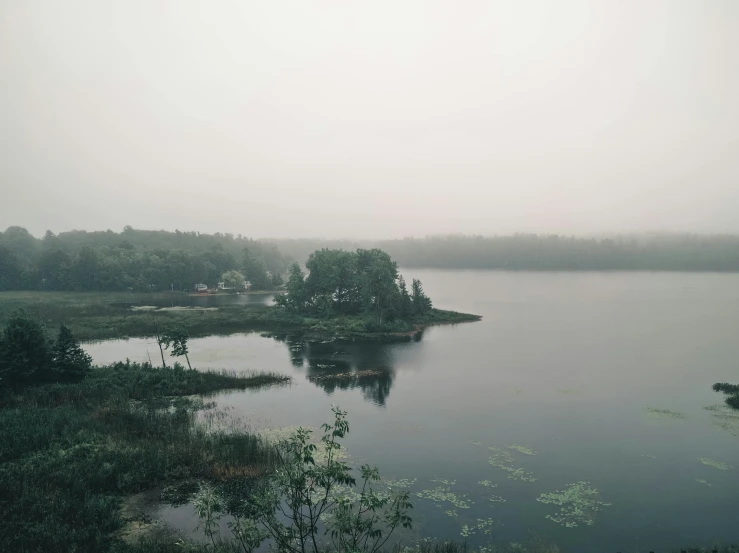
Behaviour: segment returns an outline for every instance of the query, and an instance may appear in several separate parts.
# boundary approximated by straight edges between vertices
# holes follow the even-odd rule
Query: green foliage
[[[221,280],[226,287],[238,289],[243,289],[246,279],[244,275],[240,272],[235,270],[231,270],[226,272],[221,276]]]
[[[53,356],[52,367],[55,374],[55,380],[60,382],[69,381],[75,382],[81,380],[90,371],[92,364],[92,359],[80,346],[67,326],[61,324],[57,340],[53,348]]]
[[[278,444],[277,469],[259,492],[243,499],[243,504],[249,506],[246,513],[229,511],[234,518],[230,528],[244,553],[250,553],[266,539],[276,551],[294,553],[318,553],[325,550],[375,553],[382,549],[397,527],[411,527],[409,493],[405,491],[378,492],[374,489],[380,480],[378,469],[365,465],[360,468],[361,488],[356,492],[357,484],[344,458],[339,440],[345,437],[349,430],[345,412],[334,407],[334,423],[322,425],[323,434],[319,444],[311,443],[311,430],[299,427],[288,439]],[[196,501],[196,507],[201,518],[201,524],[215,549],[220,540],[216,534],[217,522],[225,511],[223,500],[209,488],[204,488]],[[329,543],[324,543],[321,534],[329,537]]]
[[[195,423],[194,411],[205,408],[202,401],[185,397],[224,389],[254,387],[284,380],[272,375],[239,377],[222,373],[202,373],[174,368],[157,369],[147,364],[119,363],[104,367],[97,367],[78,383],[49,384],[31,388],[0,399],[0,550],[38,552],[57,551],[95,552],[128,549],[116,537],[124,524],[119,511],[122,495],[149,489],[161,483],[198,479],[222,483],[234,482],[243,474],[258,474],[271,471],[274,461],[273,449],[256,436],[223,431]]]
[[[9,227],[4,233],[0,232],[0,290],[62,290],[109,291],[135,289],[144,291],[178,289],[191,289],[195,283],[215,284],[223,273],[232,270],[248,269],[246,273],[256,289],[269,288],[271,283],[266,277],[266,270],[278,275],[286,269],[288,261],[275,246],[228,234],[209,235],[192,232],[143,231],[126,227],[122,233],[74,231],[57,234],[49,232],[40,240],[33,237],[26,230],[19,227]],[[248,249],[248,264],[237,262]]]
[[[409,293],[404,280],[398,273],[397,265],[388,254],[378,249],[359,249],[355,252],[323,249],[312,253],[306,264],[309,273],[307,279],[297,264],[291,267],[287,285],[287,295],[276,298],[276,303],[294,312],[327,318],[363,315],[368,318],[368,331],[380,331],[397,319],[408,321],[431,312],[431,300],[424,294],[420,281],[413,280],[413,298]]]
[[[0,336],[0,388],[13,388],[50,380],[53,374],[53,355],[51,346],[46,337],[44,329],[41,324],[28,315],[25,311],[20,310],[13,313],[8,320]]]
[[[723,392],[726,396],[725,403],[731,408],[739,410],[739,385],[734,385],[726,383],[717,383],[713,385],[713,390],[716,392]]]
[[[412,290],[411,294],[412,308],[413,313],[417,315],[422,315],[430,311],[432,307],[432,302],[425,294],[421,282],[417,279],[413,279],[412,284]]]
[[[188,366],[188,368],[192,370],[188,354],[188,346],[189,334],[184,326],[179,325],[167,329],[162,337],[162,343],[167,350],[171,347],[171,355],[176,357],[185,356]]]
[[[267,268],[265,263],[260,258],[252,256],[248,248],[244,248],[243,253],[243,261],[242,268],[244,276],[251,284],[253,290],[266,290],[272,288],[272,282],[267,273]]]

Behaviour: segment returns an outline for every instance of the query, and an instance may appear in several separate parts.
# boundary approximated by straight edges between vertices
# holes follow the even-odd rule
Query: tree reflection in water
[[[336,390],[348,390],[358,388],[365,399],[379,406],[385,406],[396,373],[392,366],[390,348],[382,344],[344,344],[329,342],[306,342],[294,337],[285,336],[276,338],[285,343],[293,366],[306,368],[306,378],[315,385],[321,387],[329,396]]]

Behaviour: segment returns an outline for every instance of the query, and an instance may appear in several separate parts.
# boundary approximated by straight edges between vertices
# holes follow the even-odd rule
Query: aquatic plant
[[[705,409],[711,413],[711,419],[713,424],[735,436],[739,437],[739,411],[721,404],[705,407]]]
[[[687,415],[684,413],[668,410],[670,409],[662,409],[647,407],[646,410],[649,416],[656,418],[665,419],[686,419]]]
[[[482,531],[483,534],[488,535],[492,534],[492,526],[498,522],[490,518],[486,519],[482,519],[478,518],[476,522],[472,525],[466,524],[462,525],[460,534],[465,538],[475,534],[478,531]]]
[[[428,499],[434,502],[437,508],[441,508],[443,503],[448,503],[459,509],[469,509],[474,502],[470,501],[465,495],[458,495],[451,491],[451,486],[455,485],[456,481],[434,478],[432,482],[439,484],[437,487],[416,492],[416,496],[423,499]]]
[[[488,448],[492,455],[488,458],[488,463],[493,466],[507,472],[507,478],[517,480],[528,482],[536,482],[536,478],[534,478],[532,473],[526,471],[519,467],[516,467],[514,459],[510,453],[495,447],[490,447]]]
[[[472,445],[477,446],[481,446],[483,442],[471,440],[469,443]]]
[[[560,510],[553,515],[546,515],[547,518],[568,528],[576,527],[580,524],[590,525],[594,524],[594,513],[611,504],[599,500],[600,494],[598,490],[590,486],[588,482],[581,481],[567,485],[564,489],[549,493],[542,493],[536,501],[547,504],[553,504],[561,506]]]
[[[704,479],[695,478],[695,481],[699,483],[703,484],[709,487],[712,487],[713,485],[711,483]]]
[[[699,461],[703,464],[715,468],[719,470],[726,471],[734,468],[732,466],[722,462],[713,460],[708,458],[700,458]]]
[[[532,449],[526,446],[514,444],[515,445],[507,445],[506,448],[517,451],[520,453],[531,456],[536,455],[536,452]]]
[[[642,454],[641,457],[649,458],[652,459],[656,459],[657,457],[653,455],[649,454]]]
[[[488,480],[485,480],[478,482],[478,485],[489,488],[493,488],[498,486],[498,485]]]

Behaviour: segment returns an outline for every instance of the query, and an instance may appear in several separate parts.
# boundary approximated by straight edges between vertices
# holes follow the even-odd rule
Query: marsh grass
[[[195,413],[208,407],[202,400],[188,396],[230,388],[247,388],[282,382],[284,378],[273,375],[240,377],[222,373],[203,373],[174,368],[160,369],[134,363],[118,363],[104,367],[96,367],[88,377],[78,384],[58,384],[26,389],[19,395],[3,397],[0,415],[0,541],[1,551],[105,551],[114,546],[125,522],[120,515],[121,500],[124,496],[170,482],[193,480],[229,481],[254,477],[272,470],[273,449],[258,436],[213,431],[195,422]]]
[[[50,329],[56,329],[62,322],[69,327],[77,339],[84,341],[151,336],[154,322],[160,326],[184,326],[191,337],[228,334],[246,331],[267,331],[273,334],[298,333],[309,339],[320,339],[384,341],[410,341],[426,326],[478,321],[480,316],[435,309],[409,322],[397,320],[379,327],[369,326],[366,316],[347,316],[326,318],[310,317],[292,313],[278,307],[261,305],[235,305],[221,306],[215,309],[201,309],[167,308],[172,303],[183,303],[187,295],[180,292],[170,293],[100,292],[13,292],[0,292],[0,323],[16,310],[23,307],[33,318],[42,322]],[[162,306],[154,309],[145,307]]]

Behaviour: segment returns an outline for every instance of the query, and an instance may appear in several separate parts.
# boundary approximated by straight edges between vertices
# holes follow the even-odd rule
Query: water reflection
[[[329,396],[336,390],[359,389],[366,400],[380,406],[385,406],[396,374],[391,362],[390,348],[379,345],[371,345],[339,344],[331,342],[307,342],[295,337],[285,336],[275,338],[284,342],[288,351],[292,365],[297,368],[304,368],[307,380],[319,387]]]

